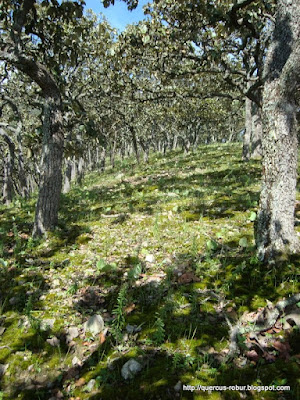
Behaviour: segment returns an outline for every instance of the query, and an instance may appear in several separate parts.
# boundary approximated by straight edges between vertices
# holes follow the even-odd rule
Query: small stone
[[[46,295],[43,295],[39,297],[39,300],[42,301],[46,299]]]
[[[60,345],[60,341],[55,335],[54,337],[47,339],[46,342],[50,344],[53,347],[59,347]]]
[[[76,356],[74,356],[72,360],[72,364],[73,366],[80,365],[81,365],[81,363],[80,359]]]
[[[17,297],[13,297],[9,299],[9,303],[10,305],[14,305],[18,303],[18,298]]]
[[[5,333],[6,328],[4,327],[0,327],[0,336],[3,335],[4,331]]]
[[[89,318],[83,325],[85,332],[87,332],[87,331],[95,335],[99,334],[104,328],[104,322],[102,317],[98,314],[96,314]]]
[[[145,260],[146,262],[153,263],[155,262],[155,257],[151,254],[147,254]]]
[[[5,374],[5,373],[8,368],[9,364],[0,364],[0,377]]]
[[[41,323],[40,327],[41,331],[47,331],[48,329],[52,329],[54,325],[55,321],[55,319],[45,319],[41,321]]]
[[[86,386],[86,391],[91,392],[93,389],[95,385],[96,381],[95,379],[91,379]]]
[[[55,287],[60,286],[60,280],[58,279],[54,279],[53,282],[53,286]]]
[[[79,336],[79,332],[77,327],[70,327],[67,329],[67,333],[66,340],[67,338],[67,343],[71,342],[73,339],[78,337]]]
[[[141,331],[141,327],[139,327],[136,325],[132,325],[128,324],[126,327],[126,329],[127,333],[132,334],[137,333],[135,332],[139,332]]]
[[[123,366],[121,370],[121,374],[122,376],[125,380],[130,379],[132,379],[140,370],[141,372],[142,367],[140,363],[133,359],[128,360]]]
[[[177,392],[181,391],[182,387],[182,382],[179,380],[174,387],[174,390]]]

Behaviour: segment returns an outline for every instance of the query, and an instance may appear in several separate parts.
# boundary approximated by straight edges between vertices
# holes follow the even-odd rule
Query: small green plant
[[[130,271],[128,273],[128,278],[130,282],[133,282],[137,280],[142,272],[142,268],[140,264],[139,264],[130,269]]]
[[[117,343],[121,342],[122,338],[122,330],[124,329],[125,325],[125,316],[124,307],[126,306],[127,302],[127,286],[123,285],[121,288],[117,298],[117,304],[112,313],[114,315],[114,319],[112,323],[112,326],[111,331],[114,338]]]
[[[175,352],[172,359],[172,369],[175,371],[179,369],[186,369],[192,367],[195,361],[195,357],[193,357],[189,354],[184,355],[179,352]]]
[[[191,249],[191,253],[195,258],[198,254],[198,246],[197,237],[198,236],[194,235],[192,241]]]
[[[16,224],[14,222],[13,227],[13,232],[15,241],[14,254],[17,255],[21,252],[22,245],[21,241]]]
[[[77,292],[79,288],[78,283],[76,280],[68,289],[67,292],[68,294],[73,295],[77,293],[75,292]]]
[[[157,344],[155,345],[160,345],[164,342],[165,336],[165,326],[164,322],[161,317],[157,312],[156,315],[156,320],[154,324],[155,331],[153,335],[153,343]]]
[[[244,351],[248,349],[246,345],[246,339],[243,335],[239,334],[238,334],[237,338],[237,342],[240,349]]]
[[[175,352],[172,359],[172,369],[175,371],[180,368],[181,364],[182,366],[182,361],[183,357],[181,353],[177,352]]]
[[[97,261],[96,266],[99,273],[104,272],[104,273],[115,272],[117,268],[117,265],[114,263],[110,263],[112,264],[106,263],[106,261],[102,258]]]
[[[41,331],[41,321],[37,318],[32,315],[33,305],[32,296],[30,296],[27,301],[25,307],[25,315],[27,316],[32,329],[38,334],[40,335]]]

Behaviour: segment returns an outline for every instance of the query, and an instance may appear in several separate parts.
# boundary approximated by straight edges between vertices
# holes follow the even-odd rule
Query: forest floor
[[[17,199],[12,206],[0,208],[0,399],[203,399],[300,399],[300,302],[296,300],[299,292],[299,256],[266,267],[256,258],[253,233],[259,197],[261,165],[259,161],[242,162],[240,144],[200,146],[194,153],[186,154],[176,151],[166,155],[152,155],[148,164],[136,166],[133,160],[120,161],[114,170],[108,168],[105,173],[89,173],[81,186],[76,185],[62,199],[59,227],[44,240],[32,240],[31,235],[35,199],[25,202]],[[217,386],[257,386],[251,390],[186,390],[188,385]],[[100,333],[85,325],[95,315],[100,315],[105,323]],[[287,298],[296,299],[271,320],[278,301]],[[135,360],[136,372],[125,371],[128,360]],[[259,391],[262,386],[274,386],[273,391]],[[279,386],[291,386],[288,391]]]

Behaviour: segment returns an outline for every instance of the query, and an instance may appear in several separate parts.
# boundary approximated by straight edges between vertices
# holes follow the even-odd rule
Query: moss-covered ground
[[[10,207],[0,207],[0,363],[5,370],[1,378],[0,399],[182,399],[300,399],[300,364],[299,331],[296,327],[279,335],[289,335],[290,357],[283,359],[275,354],[271,364],[263,358],[254,361],[241,355],[234,360],[226,358],[229,336],[229,327],[223,314],[234,324],[245,311],[251,311],[299,292],[299,258],[295,257],[270,266],[263,265],[256,259],[253,234],[260,187],[261,161],[242,162],[240,144],[201,146],[193,153],[187,154],[177,151],[165,155],[153,155],[148,164],[137,166],[133,160],[120,161],[114,170],[108,168],[106,172],[88,174],[81,186],[75,185],[70,192],[62,197],[59,227],[44,240],[32,240],[31,235],[35,198],[29,201],[17,200]],[[289,385],[292,389],[287,392],[228,391],[196,392],[179,390],[180,384],[185,385],[249,385],[268,386]],[[89,316],[101,313],[108,331],[96,337],[83,333],[82,326]],[[132,357],[144,367],[132,380],[123,380],[120,368]],[[67,338],[69,327],[76,327],[79,335],[70,342]],[[52,338],[60,340],[53,346]]]

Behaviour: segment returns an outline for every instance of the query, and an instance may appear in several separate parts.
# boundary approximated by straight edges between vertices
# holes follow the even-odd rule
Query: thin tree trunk
[[[42,170],[41,185],[37,202],[33,234],[35,236],[45,235],[46,231],[53,230],[58,221],[58,217],[59,203],[62,186],[62,172],[63,150],[64,142],[63,123],[60,98],[56,96],[45,98],[45,103],[43,127],[43,143]]]
[[[252,122],[252,126],[251,147],[251,159],[261,158],[262,154],[262,120],[261,115],[262,111],[253,101],[252,104],[251,110]]]
[[[272,44],[266,59],[264,74],[266,80],[263,95],[263,119],[264,123],[263,136],[263,176],[256,232],[256,240],[259,258],[266,261],[289,253],[299,251],[299,242],[294,229],[294,216],[297,173],[297,124],[296,115],[297,109],[295,101],[297,86],[299,82],[300,48],[299,41],[300,27],[299,23],[300,17],[300,7],[299,2],[293,2],[286,0],[278,0],[278,10]]]
[[[69,157],[66,164],[65,174],[64,176],[63,193],[67,193],[70,191],[71,185],[71,181],[72,165],[72,161]]]
[[[134,150],[136,156],[137,164],[140,164],[140,159],[139,155],[138,146],[136,135],[134,128],[131,125],[129,128],[131,134],[132,142]]]
[[[243,141],[242,158],[245,161],[249,161],[251,152],[251,145],[252,125],[252,120],[251,105],[252,101],[248,98],[246,98],[245,103],[245,132],[243,137]]]

